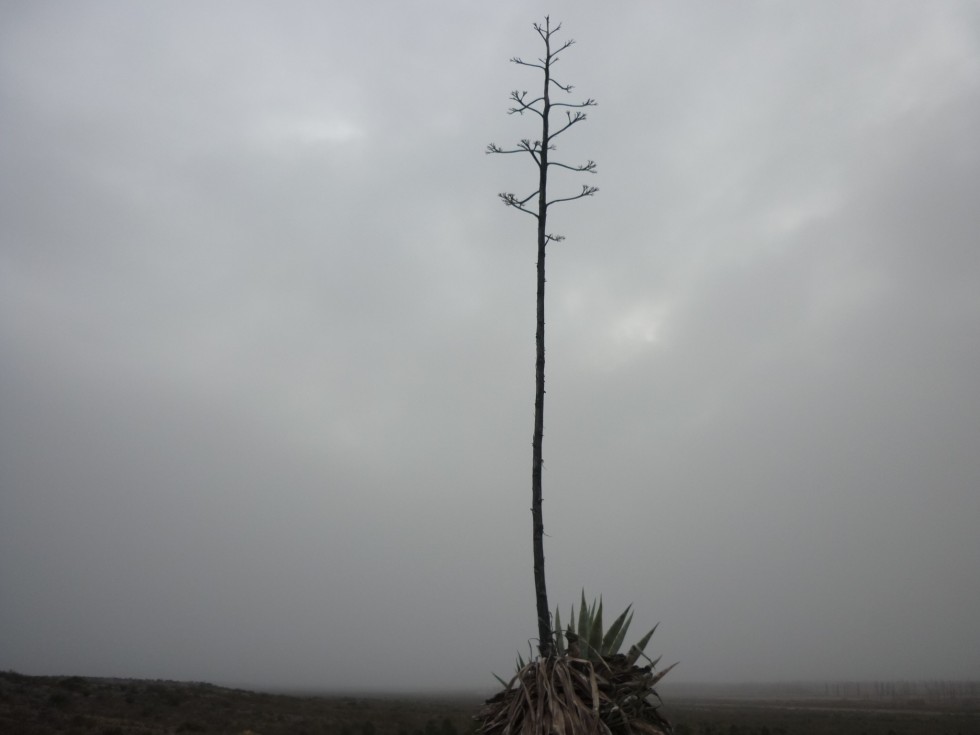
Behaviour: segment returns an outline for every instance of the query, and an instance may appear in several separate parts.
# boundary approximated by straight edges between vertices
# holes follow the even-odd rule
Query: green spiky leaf
[[[564,638],[561,623],[559,610],[556,608],[554,619],[555,639],[556,651],[558,655],[564,655],[565,651]]]
[[[633,616],[631,612],[625,619],[616,635],[609,645],[608,647],[609,655],[615,655],[620,651],[632,621]]]
[[[601,649],[603,636],[602,621],[602,614],[603,610],[602,599],[600,596],[597,607],[594,601],[593,608],[590,612],[590,619],[589,633],[587,641],[589,648],[589,657],[592,658],[594,653],[602,656],[602,651]]]
[[[657,623],[636,645],[640,652],[644,652],[647,644],[656,630],[660,623]]]
[[[646,645],[649,641],[659,624],[658,622],[637,644],[632,645],[627,656],[627,660],[630,665],[635,664],[638,659],[642,655]]]
[[[601,648],[603,655],[612,655],[618,652],[618,646],[614,645],[616,640],[624,626],[627,625],[626,620],[631,608],[631,604],[623,611],[610,627],[603,638]]]
[[[675,662],[675,663],[658,672],[658,673],[653,676],[649,683],[649,688],[652,688],[654,686],[675,667],[677,666],[679,662]]]
[[[581,595],[581,601],[579,610],[578,635],[583,645],[588,643],[589,637],[589,625],[590,621],[589,610],[585,597],[583,588]]]

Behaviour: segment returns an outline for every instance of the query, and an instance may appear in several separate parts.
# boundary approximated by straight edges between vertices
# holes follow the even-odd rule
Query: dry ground
[[[0,672],[0,732],[4,735],[47,735],[51,733],[77,733],[81,735],[155,735],[185,733],[280,735],[469,735],[480,701],[474,698],[288,696],[231,689],[200,683],[72,677],[39,677]],[[980,704],[973,702],[939,704],[862,702],[850,700],[738,700],[686,698],[666,701],[665,710],[680,735],[980,735]]]

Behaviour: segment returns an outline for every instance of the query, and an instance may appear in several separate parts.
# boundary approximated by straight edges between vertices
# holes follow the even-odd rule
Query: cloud
[[[506,94],[535,80],[506,59],[534,53],[533,9],[509,4],[489,14],[448,2],[366,9],[217,3],[185,8],[98,3],[4,8],[0,25],[0,161],[0,574],[4,664],[22,671],[170,677],[250,684],[404,688],[489,685],[534,631],[526,517],[534,348],[534,236],[532,219],[503,209],[495,192],[535,186],[530,161],[483,154],[486,143],[521,139],[532,121],[506,116]],[[598,160],[598,197],[553,209],[550,228],[569,238],[549,251],[545,507],[551,600],[566,607],[584,586],[614,606],[635,602],[638,628],[662,619],[659,647],[692,679],[976,677],[975,535],[978,336],[976,213],[980,55],[972,6],[947,1],[925,7],[843,3],[818,6],[627,4],[613,17],[573,2],[562,22],[579,43],[562,56],[561,75],[600,104],[557,152],[565,161]],[[582,183],[571,174],[554,177],[555,191]]]

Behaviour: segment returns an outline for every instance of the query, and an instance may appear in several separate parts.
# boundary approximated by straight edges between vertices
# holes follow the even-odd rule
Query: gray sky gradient
[[[4,2],[0,14],[0,667],[19,671],[187,679],[254,685],[405,689],[492,686],[535,632],[528,515],[533,377],[534,221],[501,205],[495,193],[535,189],[529,161],[484,155],[484,146],[535,136],[533,122],[506,116],[510,89],[537,89],[538,77],[506,60],[540,53],[531,24],[549,12],[578,43],[560,59],[560,78],[600,105],[559,143],[566,161],[597,160],[599,195],[554,211],[551,228],[569,238],[550,252],[545,498],[546,550],[551,601],[567,609],[583,587],[615,609],[634,603],[636,634],[661,621],[652,643],[686,680],[980,678],[980,135],[980,10],[974,2],[618,2],[416,2]],[[556,195],[583,183],[572,174],[554,183]]]

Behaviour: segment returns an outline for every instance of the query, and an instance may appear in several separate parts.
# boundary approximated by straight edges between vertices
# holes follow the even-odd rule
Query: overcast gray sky
[[[204,680],[248,685],[347,688],[491,687],[535,633],[530,546],[530,448],[533,394],[534,220],[501,205],[497,192],[535,189],[531,161],[484,154],[485,146],[536,136],[532,120],[507,117],[509,91],[538,88],[539,77],[507,59],[541,53],[532,25],[548,11],[578,43],[560,58],[559,79],[600,104],[559,142],[565,161],[597,160],[599,195],[553,210],[552,229],[568,239],[550,250],[544,510],[550,599],[566,610],[583,588],[616,609],[634,603],[636,636],[661,620],[650,649],[680,663],[676,680],[980,678],[980,7],[972,1],[558,2],[22,2],[0,5],[0,667],[17,671]],[[554,193],[578,191],[582,177],[555,177]]]

